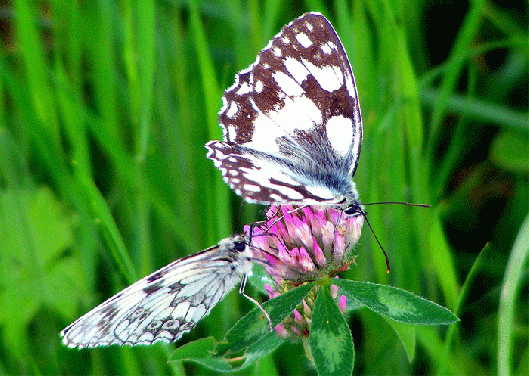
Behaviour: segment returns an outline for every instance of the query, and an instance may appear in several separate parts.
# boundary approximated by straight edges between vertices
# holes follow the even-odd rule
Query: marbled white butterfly
[[[128,345],[151,344],[158,341],[172,342],[177,340],[185,333],[191,330],[241,280],[241,293],[246,281],[246,276],[251,270],[255,259],[248,243],[248,238],[237,235],[223,240],[217,245],[198,253],[178,260],[147,276],[128,287],[87,313],[64,329],[61,333],[64,345],[80,348],[113,345],[111,344]]]
[[[211,141],[206,144],[208,156],[222,172],[223,178],[235,192],[248,201],[266,204],[327,205],[339,205],[349,214],[358,214],[361,210],[355,185],[352,179],[358,164],[362,138],[362,123],[355,80],[347,55],[337,34],[328,20],[320,13],[308,13],[288,24],[261,50],[253,64],[235,76],[235,83],[222,95],[223,105],[219,113],[219,120],[223,130],[224,142]]]

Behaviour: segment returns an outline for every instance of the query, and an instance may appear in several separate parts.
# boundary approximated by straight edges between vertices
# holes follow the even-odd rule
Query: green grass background
[[[381,252],[367,226],[356,250],[358,263],[344,277],[395,285],[450,308],[463,320],[452,327],[400,327],[362,309],[349,318],[356,349],[355,374],[479,374],[524,375],[529,368],[528,329],[528,291],[529,207],[528,42],[527,1],[511,1],[509,9],[489,1],[449,2],[423,1],[243,1],[42,1],[13,0],[1,7],[0,93],[0,374],[208,374],[207,370],[195,365],[166,364],[173,345],[126,348],[115,347],[80,351],[63,348],[58,334],[66,325],[130,283],[177,258],[200,251],[260,217],[260,206],[245,204],[239,217],[240,203],[205,156],[204,142],[222,137],[217,118],[223,90],[233,84],[234,74],[253,62],[257,53],[284,24],[307,11],[321,11],[333,23],[348,53],[356,77],[364,123],[364,141],[355,180],[363,202],[394,200],[432,204],[431,209],[384,205],[368,207],[369,220],[390,258],[392,269],[388,276]],[[251,306],[234,291],[193,331],[176,345],[212,334],[219,339]],[[241,374],[270,375],[314,375],[297,344],[289,344]]]

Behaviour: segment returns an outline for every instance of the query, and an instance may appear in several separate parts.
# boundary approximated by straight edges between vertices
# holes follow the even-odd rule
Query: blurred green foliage
[[[527,258],[529,230],[528,3],[511,0],[509,7],[484,0],[465,2],[410,1],[306,1],[293,4],[276,1],[107,1],[15,0],[0,7],[0,325],[0,374],[208,374],[201,366],[167,364],[172,346],[70,350],[61,345],[58,333],[69,323],[130,283],[177,258],[202,250],[259,218],[259,206],[246,204],[239,218],[240,199],[230,191],[205,155],[204,142],[222,137],[216,118],[223,90],[232,84],[235,73],[251,64],[258,52],[285,23],[307,11],[321,11],[333,23],[348,53],[357,81],[364,123],[362,152],[355,178],[363,203],[393,200],[432,204],[431,209],[386,205],[368,206],[370,223],[390,257],[392,272],[386,275],[384,257],[366,226],[357,249],[357,264],[344,277],[398,286],[450,308],[463,320],[450,327],[416,328],[401,341],[392,325],[364,309],[349,317],[355,343],[355,374],[525,374],[529,367]],[[225,331],[252,306],[233,292],[192,332],[177,344],[211,335],[220,340]],[[284,344],[282,350],[263,359],[243,374],[313,374],[298,344]]]

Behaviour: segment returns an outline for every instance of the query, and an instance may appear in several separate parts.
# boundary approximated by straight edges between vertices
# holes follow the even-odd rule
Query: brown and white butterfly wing
[[[362,138],[362,124],[357,92],[354,77],[347,55],[337,34],[328,20],[319,13],[307,13],[286,25],[260,52],[252,65],[235,76],[235,82],[223,95],[223,105],[219,113],[219,121],[223,129],[224,141],[211,141],[206,144],[208,158],[212,159],[226,181],[235,192],[251,202],[306,205],[357,202],[358,196],[352,178],[357,167]]]

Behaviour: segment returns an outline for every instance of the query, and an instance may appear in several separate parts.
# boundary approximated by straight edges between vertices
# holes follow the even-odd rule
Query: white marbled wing
[[[235,82],[223,95],[223,105],[219,113],[219,121],[223,128],[224,141],[211,141],[206,144],[208,156],[221,171],[224,179],[236,192],[248,201],[269,204],[274,203],[309,204],[357,202],[358,198],[352,179],[358,163],[362,137],[361,117],[354,77],[347,56],[339,38],[329,21],[319,13],[308,13],[286,25],[258,55],[254,64],[236,75]]]
[[[252,270],[252,254],[243,236],[234,236],[223,240],[217,245],[196,254],[178,260],[172,263],[131,285],[84,315],[62,331],[63,343],[68,346],[80,348],[113,345],[111,344],[128,345],[151,344],[158,341],[173,342],[180,338],[182,334],[191,330],[244,276]]]

